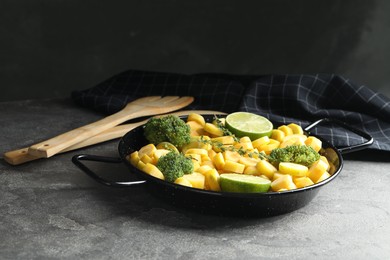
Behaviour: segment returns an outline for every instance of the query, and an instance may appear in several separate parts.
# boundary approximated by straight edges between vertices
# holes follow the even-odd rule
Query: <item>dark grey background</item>
[[[0,66],[1,92],[0,101],[55,97],[69,97],[71,90],[88,88],[113,75],[128,69],[150,70],[186,73],[215,72],[243,74],[296,73],[339,73],[359,84],[363,84],[390,96],[390,0],[355,0],[323,1],[304,0],[286,1],[275,0],[263,1],[234,1],[230,0],[206,1],[133,1],[25,0],[0,0]]]

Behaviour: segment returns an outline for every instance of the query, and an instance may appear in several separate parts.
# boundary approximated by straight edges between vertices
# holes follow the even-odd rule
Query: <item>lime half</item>
[[[255,193],[267,192],[270,188],[271,184],[271,181],[265,178],[257,176],[230,173],[220,174],[220,186],[222,191],[227,192]]]
[[[247,112],[237,112],[229,114],[226,118],[225,124],[228,130],[238,137],[248,136],[252,141],[264,136],[271,136],[273,128],[273,124],[266,118],[262,116],[255,114]]]

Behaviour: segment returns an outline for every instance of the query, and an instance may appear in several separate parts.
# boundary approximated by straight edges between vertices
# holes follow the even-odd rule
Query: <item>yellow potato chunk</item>
[[[157,178],[164,180],[165,178],[161,171],[154,165],[150,163],[146,163],[142,170],[143,171],[148,174]]]
[[[293,134],[293,130],[289,127],[285,125],[281,125],[283,126],[280,126],[276,129],[283,131],[286,137],[287,136],[291,135]]]
[[[128,159],[133,166],[137,166],[137,165],[140,160],[138,151],[133,151],[135,152],[131,153],[129,157],[128,158]]]
[[[150,155],[144,154],[140,159],[142,162],[146,164],[149,163],[155,164],[154,158],[152,154],[152,157],[148,156]]]
[[[197,170],[197,172],[201,173],[201,174],[205,175],[206,172],[212,169],[214,169],[208,165],[204,165],[200,166]]]
[[[314,150],[318,152],[321,149],[322,145],[322,141],[319,139],[313,136],[309,136],[305,141],[305,143],[307,146],[311,146]]]
[[[195,154],[204,155],[208,155],[208,151],[206,149],[196,148],[191,148],[187,150],[186,153],[187,154]]]
[[[305,141],[307,138],[307,136],[306,135],[296,134],[291,134],[293,135],[286,136],[281,144],[280,144],[279,148],[284,148],[291,145],[305,145]]]
[[[251,175],[259,175],[258,171],[256,166],[246,166],[244,170],[244,174]]]
[[[286,125],[292,130],[293,134],[300,134],[300,135],[304,134],[302,127],[294,123],[289,123],[291,124]]]
[[[211,141],[217,143],[225,145],[233,145],[235,141],[233,136],[221,136],[219,137],[211,138]]]
[[[273,181],[272,181],[271,185],[271,189],[274,191],[280,191],[287,190],[296,189],[296,186],[293,181],[291,175],[285,174],[286,175],[282,175]]]
[[[220,178],[219,174],[216,169],[210,169],[212,170],[208,170],[205,174],[205,177],[206,185],[210,190],[215,191],[220,191],[221,189],[219,183],[219,178]]]
[[[187,121],[194,121],[201,125],[202,126],[206,125],[205,124],[205,120],[203,116],[196,113],[190,113],[187,118]]]
[[[160,159],[159,158],[169,153],[170,152],[172,151],[165,149],[157,149],[154,154],[153,157],[154,157],[154,161],[156,162]]]
[[[216,168],[219,169],[223,169],[224,165],[225,165],[225,161],[224,157],[222,153],[217,153],[214,157],[212,161]]]
[[[277,171],[277,168],[269,162],[265,160],[260,160],[257,164],[256,166],[257,170],[260,175],[264,175],[268,177],[268,179],[272,179],[274,175]]]
[[[223,154],[224,158],[225,161],[229,161],[238,162],[240,160],[241,156],[238,152],[234,151],[231,151],[227,150],[229,151],[225,151],[221,154]]]
[[[261,160],[257,158],[245,157],[240,156],[240,157],[238,161],[240,163],[245,165],[246,166],[252,166],[256,167],[257,163]]]
[[[223,136],[224,133],[223,132],[220,128],[215,125],[211,123],[205,123],[204,128],[205,131],[214,136],[221,137],[219,136]]]
[[[204,189],[205,185],[205,176],[198,172],[194,172],[191,174],[187,174],[183,175],[183,179],[184,178],[190,182],[194,188],[203,189]]]
[[[270,142],[270,138],[268,136],[265,136],[261,137],[253,141],[252,142],[252,146],[255,148],[260,149],[258,148],[264,145],[266,145]]]
[[[321,177],[327,170],[328,168],[328,164],[324,161],[320,159],[312,164],[309,169],[308,172],[308,176],[314,183],[318,182],[318,181]]]
[[[190,121],[186,123],[190,128],[190,135],[193,136],[200,136],[205,134],[205,132],[203,127],[204,126],[195,121]]]
[[[280,143],[279,141],[272,139],[268,139],[271,141],[267,144],[263,145],[259,147],[258,146],[259,151],[263,151],[263,152],[268,155],[272,152],[271,151],[279,147]]]
[[[317,183],[326,179],[331,176],[328,172],[326,172],[322,175],[321,176],[316,182]]]
[[[243,173],[245,169],[245,165],[243,164],[231,161],[225,161],[225,163],[223,167],[224,172],[235,173]]]
[[[280,142],[282,142],[286,135],[285,136],[285,132],[279,129],[273,129],[272,131],[271,138],[276,140]]]
[[[308,186],[314,184],[312,180],[308,177],[295,177],[297,178],[293,178],[293,181],[297,188],[300,188]]]
[[[174,183],[185,186],[189,187],[193,187],[190,181],[189,182],[186,178],[182,177],[177,178],[174,182]]]
[[[288,174],[294,176],[306,176],[308,173],[308,167],[299,164],[287,162],[280,162],[279,165],[279,172],[283,174]]]
[[[155,152],[157,149],[154,144],[150,144],[143,146],[139,151],[139,157],[141,158],[145,155],[149,155],[147,156],[152,157]]]

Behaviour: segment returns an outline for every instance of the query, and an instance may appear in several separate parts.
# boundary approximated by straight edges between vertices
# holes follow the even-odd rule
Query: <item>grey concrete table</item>
[[[0,259],[165,259],[309,259],[390,259],[390,165],[387,154],[371,154],[363,153],[345,160],[344,169],[338,178],[324,187],[310,204],[303,208],[288,214],[269,218],[258,218],[244,219],[201,214],[174,207],[154,197],[142,188],[110,188],[100,185],[85,175],[71,163],[71,157],[76,153],[116,156],[117,140],[106,143],[17,166],[10,166],[1,158],[0,165]],[[99,119],[101,115],[76,106],[69,100],[41,100],[0,103],[0,154],[10,150],[24,147],[71,129]],[[131,179],[130,175],[123,165],[93,165],[97,171],[123,179]]]

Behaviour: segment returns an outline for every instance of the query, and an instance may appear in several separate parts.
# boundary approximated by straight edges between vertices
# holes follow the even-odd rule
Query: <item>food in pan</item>
[[[312,185],[329,177],[333,164],[320,154],[322,142],[314,136],[307,136],[299,125],[293,123],[275,128],[269,120],[261,116],[245,112],[236,112],[224,118],[215,117],[213,122],[206,122],[202,115],[196,114],[190,114],[185,121],[173,115],[150,119],[144,127],[144,135],[150,143],[131,153],[128,157],[129,162],[142,171],[155,177],[170,182],[194,188],[216,191],[231,192],[277,192],[296,189]],[[241,115],[245,120],[240,120]]]

